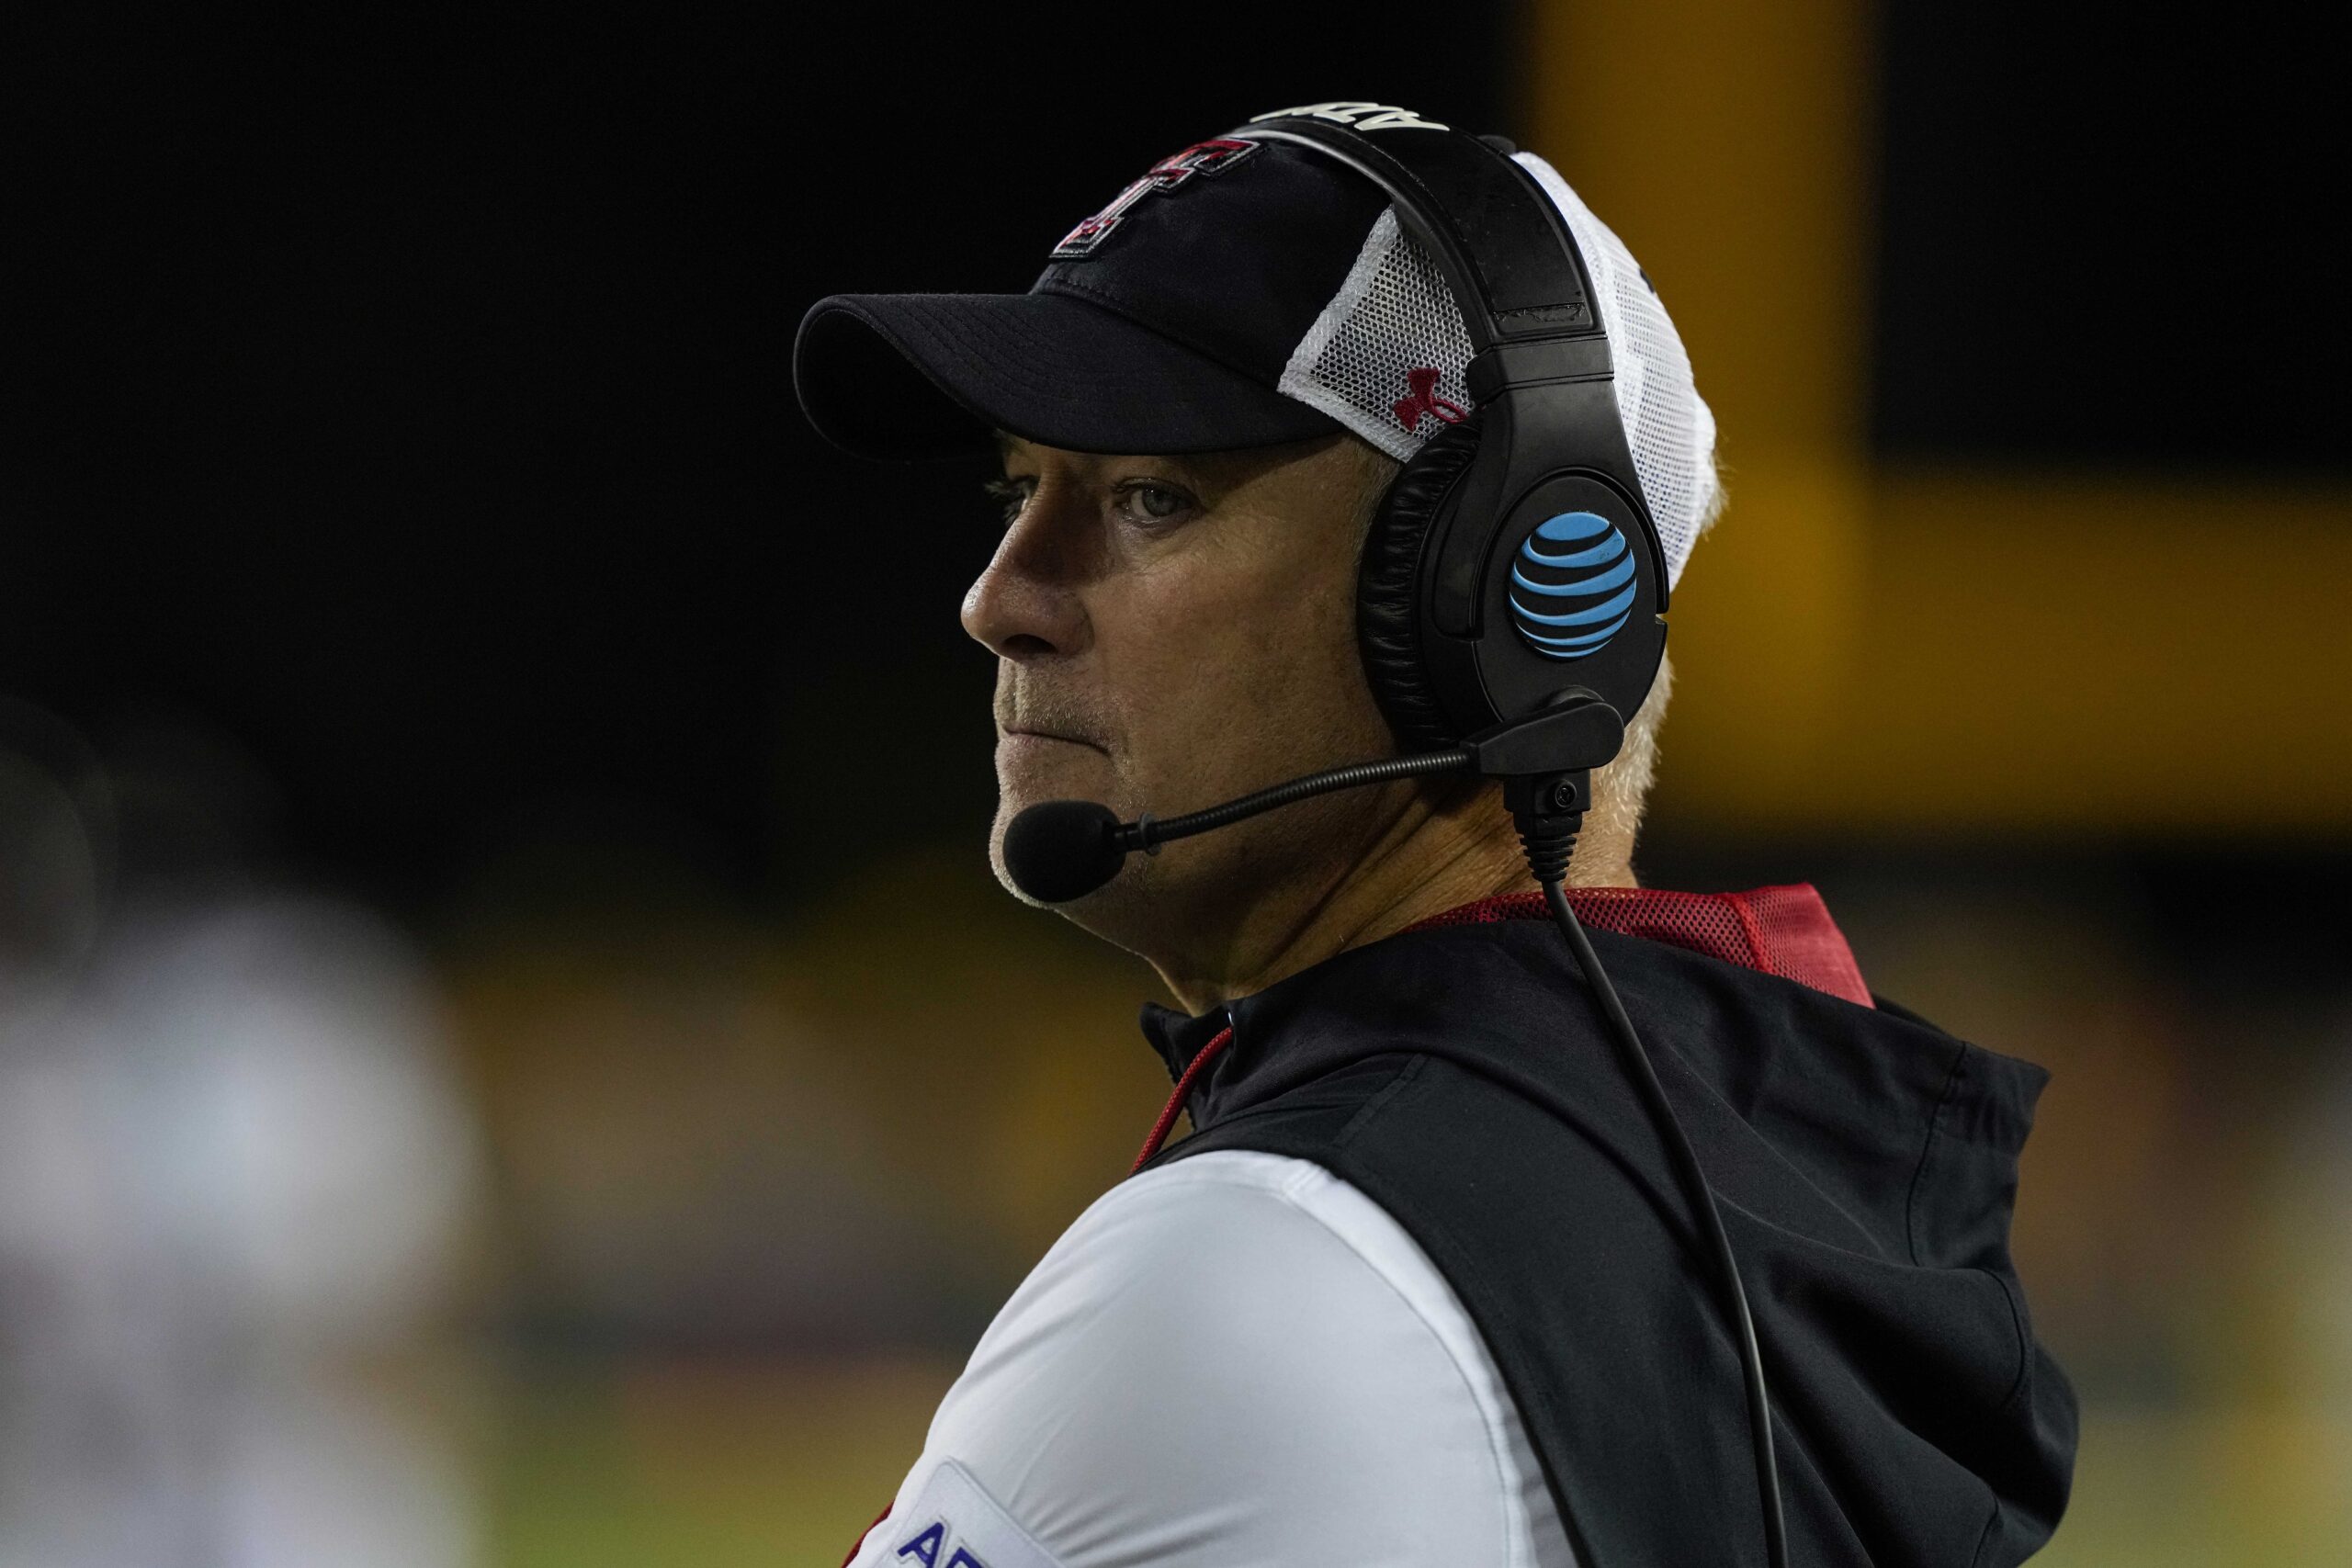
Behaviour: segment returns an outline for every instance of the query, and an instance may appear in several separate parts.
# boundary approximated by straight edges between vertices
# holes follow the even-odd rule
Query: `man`
[[[1179,1007],[1144,1004],[1144,1030],[1180,1085],[1134,1176],[1091,1206],[1006,1304],[936,1415],[923,1452],[853,1562],[942,1568],[1349,1563],[1530,1565],[1763,1562],[1739,1368],[1689,1213],[1532,880],[1495,782],[1411,780],[1309,799],[1128,862],[1064,916],[1153,964]],[[1359,653],[1358,558],[1397,464],[1470,413],[1465,330],[1442,280],[1367,180],[1291,148],[1216,141],[1170,155],[1070,233],[1026,296],[836,296],[811,308],[796,349],[796,383],[812,422],[850,451],[907,457],[996,445],[1005,534],[962,609],[965,627],[998,657],[1000,810],[990,856],[1009,889],[1004,829],[1024,807],[1070,797],[1165,818],[1399,746]],[[2041,1544],[2064,1507],[2075,1431],[2072,1390],[2030,1333],[2006,1247],[2008,1202],[2041,1069],[1969,1046],[1872,997],[1812,888],[1701,896],[1639,889],[1630,859],[1669,681],[1664,669],[1606,768],[1566,878],[1716,1190],[1757,1315],[1794,1562],[2013,1563]],[[1516,154],[1577,238],[1617,355],[1616,397],[1673,579],[1718,506],[1712,422],[1670,323],[1633,259],[1541,158]],[[1459,1067],[1465,1048],[1545,1079],[1579,1111],[1573,1125]],[[1159,1149],[1181,1101],[1199,1131]],[[1374,105],[1306,109],[1361,123]]]

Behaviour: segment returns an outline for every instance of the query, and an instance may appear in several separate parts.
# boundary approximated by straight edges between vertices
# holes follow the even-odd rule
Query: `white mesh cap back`
[[[1440,268],[1385,209],[1341,287],[1295,350],[1279,382],[1281,391],[1324,412],[1394,458],[1409,459],[1445,423],[1460,420],[1473,403],[1463,379],[1473,350],[1463,315]],[[1590,273],[1597,310],[1614,353],[1616,400],[1640,483],[1660,536],[1669,588],[1678,581],[1694,542],[1715,509],[1714,421],[1695,386],[1684,346],[1653,288],[1620,239],[1597,219],[1546,161],[1523,151],[1513,157],[1533,175],[1565,219]]]

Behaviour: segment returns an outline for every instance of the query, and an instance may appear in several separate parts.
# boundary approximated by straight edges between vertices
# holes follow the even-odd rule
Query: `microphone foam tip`
[[[1114,840],[1119,818],[1107,806],[1087,800],[1055,800],[1034,805],[1018,813],[1006,829],[1002,852],[1006,871],[1022,893],[1045,904],[1060,903],[1078,898],[1107,883],[1118,872],[1126,853]]]

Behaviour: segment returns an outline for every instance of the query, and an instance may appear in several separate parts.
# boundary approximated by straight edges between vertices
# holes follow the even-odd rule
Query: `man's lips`
[[[1002,733],[1005,738],[1019,736],[1057,740],[1086,747],[1099,750],[1105,750],[1099,743],[1081,737],[1048,730],[1013,727],[1005,728]]]

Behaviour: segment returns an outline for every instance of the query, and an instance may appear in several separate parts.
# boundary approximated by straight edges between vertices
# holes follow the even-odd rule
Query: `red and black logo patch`
[[[1110,236],[1132,207],[1148,194],[1173,190],[1197,175],[1214,175],[1227,171],[1258,150],[1260,143],[1248,139],[1218,138],[1196,143],[1157,162],[1145,175],[1126,186],[1109,205],[1074,228],[1056,246],[1050,254],[1057,260],[1089,256]]]

